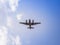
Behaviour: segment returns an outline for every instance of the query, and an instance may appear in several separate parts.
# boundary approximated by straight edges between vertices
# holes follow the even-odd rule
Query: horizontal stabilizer
[[[34,29],[34,27],[27,27],[30,29]]]

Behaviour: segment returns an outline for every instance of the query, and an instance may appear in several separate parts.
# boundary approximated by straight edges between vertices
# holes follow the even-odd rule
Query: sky
[[[60,45],[60,12],[59,14],[60,10],[60,1],[58,0],[0,0],[0,45]],[[32,30],[26,28],[28,27],[28,26],[20,24],[18,23],[21,22],[25,22],[25,20],[30,20],[28,19],[34,20],[36,22],[41,22],[41,24],[33,26],[34,28],[35,29],[30,29]]]

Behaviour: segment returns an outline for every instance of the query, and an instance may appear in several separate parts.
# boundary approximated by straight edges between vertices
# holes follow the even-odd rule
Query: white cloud
[[[4,0],[0,0],[0,4],[2,2],[3,4]]]
[[[21,42],[19,35],[18,37],[17,35],[15,41],[16,45],[22,45]]]
[[[0,0],[0,3],[5,3],[6,0]]]
[[[0,27],[0,45],[7,45],[7,28],[5,26],[1,26],[3,27]]]
[[[7,25],[8,27],[12,27],[13,26],[13,22],[11,17],[9,16],[7,16]]]
[[[15,38],[11,36],[12,41],[12,45],[22,45],[21,41],[19,36],[15,36],[17,37]]]
[[[12,11],[15,12],[17,7],[18,7],[18,1],[20,0],[9,0],[9,5]]]
[[[22,14],[17,14],[16,18],[18,19],[16,20],[20,20],[22,16]]]
[[[8,7],[12,12],[15,12],[18,6],[18,2],[21,0],[0,0],[0,5],[3,4],[3,5]],[[7,6],[8,4],[9,6],[10,7]]]
[[[18,1],[20,1],[20,0],[0,0],[0,12],[2,12],[2,14],[0,13],[2,15],[2,14],[5,14],[7,16],[7,23],[6,23],[8,27],[12,27],[13,26],[13,20],[12,20],[12,17],[9,16],[7,15],[10,15],[11,14],[11,10],[12,12],[15,12],[18,6]],[[0,45],[7,45],[8,40],[7,39],[8,38],[8,35],[7,35],[8,32],[7,32],[7,28],[5,26],[3,26],[0,28]],[[21,45],[20,39],[18,35],[16,38],[13,38],[14,41],[12,42],[13,43],[15,44],[14,42],[16,42],[16,45]],[[21,19],[20,17],[21,17],[21,15],[16,17],[18,17],[18,20]],[[8,7],[8,5],[10,6]],[[5,19],[5,16],[4,19]],[[2,10],[4,10],[2,11]],[[2,7],[3,7],[3,8]],[[4,12],[3,11],[4,11]],[[5,22],[4,22],[5,23]],[[9,43],[10,43],[10,42]]]
[[[16,44],[15,43],[14,40],[16,39],[11,35],[10,37],[12,41],[12,45]]]

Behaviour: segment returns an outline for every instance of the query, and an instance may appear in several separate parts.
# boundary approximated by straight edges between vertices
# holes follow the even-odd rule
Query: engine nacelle
[[[32,23],[34,23],[34,20],[32,20]]]

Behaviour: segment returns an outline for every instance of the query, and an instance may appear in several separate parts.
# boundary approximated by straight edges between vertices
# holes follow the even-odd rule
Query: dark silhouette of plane
[[[34,22],[34,21],[33,19],[31,23],[31,21],[30,18],[28,23],[26,19],[26,22],[19,22],[20,24],[24,24],[30,26],[27,28],[32,29],[35,27],[31,27],[32,25],[41,24],[41,22]]]

